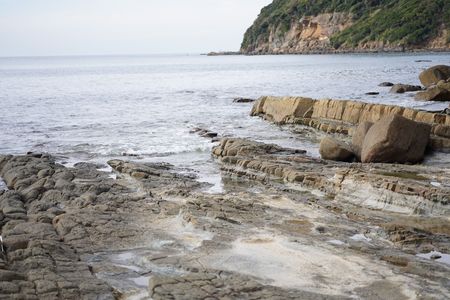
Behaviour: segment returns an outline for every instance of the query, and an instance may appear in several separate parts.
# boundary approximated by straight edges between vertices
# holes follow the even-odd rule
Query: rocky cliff
[[[399,1],[387,0],[355,1],[339,0],[335,1],[325,0],[314,1],[292,0],[276,0],[271,4],[264,8],[254,23],[246,32],[241,47],[241,52],[245,54],[276,54],[309,53],[358,52],[431,50],[450,51],[450,2],[446,0],[403,0]]]

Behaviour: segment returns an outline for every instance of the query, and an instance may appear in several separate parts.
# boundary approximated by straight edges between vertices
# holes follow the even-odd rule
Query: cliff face
[[[450,50],[450,0],[374,0],[370,1],[322,0],[315,1],[295,0],[276,0],[263,9],[255,22],[246,32],[241,48],[241,52],[247,54],[265,54],[343,52],[401,51],[408,50]]]
[[[269,30],[269,38],[258,42],[251,48],[250,52],[255,52],[260,53],[271,52],[275,53],[308,52],[318,50],[330,51],[334,50],[330,42],[330,37],[348,27],[352,25],[352,19],[351,14],[345,13],[327,13],[314,16],[305,16],[297,21],[293,21],[290,25],[289,30],[282,34],[282,28],[278,25],[271,26]]]

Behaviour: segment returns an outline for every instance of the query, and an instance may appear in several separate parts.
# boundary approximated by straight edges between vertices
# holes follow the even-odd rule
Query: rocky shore
[[[191,131],[216,143],[211,152],[222,172],[223,192],[215,194],[208,192],[209,184],[199,182],[195,174],[166,163],[148,163],[124,160],[109,160],[106,166],[82,162],[70,167],[62,166],[52,155],[31,153],[19,156],[0,155],[0,299],[448,299],[450,295],[450,169],[445,165],[419,164],[427,145],[429,151],[450,151],[450,118],[449,114],[421,111],[402,107],[349,101],[320,100],[298,97],[262,97],[254,103],[251,114],[291,128],[294,137],[305,132],[323,135],[321,153],[326,159],[310,157],[303,149],[292,149],[242,138],[223,138],[221,134],[200,128]],[[379,152],[399,163],[376,163]],[[254,99],[239,98],[235,101],[249,103]],[[330,160],[327,155],[341,157],[343,161]]]
[[[446,298],[449,294],[449,274],[450,231],[449,222],[450,170],[416,165],[369,165],[332,162],[309,157],[302,151],[240,139],[223,139],[213,151],[223,171],[226,194],[210,194],[203,192],[205,185],[196,181],[194,176],[180,174],[173,166],[165,164],[146,164],[116,160],[108,162],[112,172],[100,171],[106,167],[82,162],[69,169],[59,164],[49,155],[0,156],[0,174],[9,189],[0,192],[2,251],[0,263],[0,299],[157,299],[268,299],[343,299],[354,298],[371,299]]]

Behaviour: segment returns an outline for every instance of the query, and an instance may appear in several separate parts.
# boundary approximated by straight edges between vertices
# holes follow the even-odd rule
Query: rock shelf
[[[363,122],[375,122],[379,120],[384,116],[397,114],[414,121],[428,124],[432,126],[432,133],[428,147],[434,150],[447,152],[450,151],[450,115],[417,110],[410,108],[406,108],[398,106],[366,103],[362,102],[346,100],[333,100],[329,99],[317,100],[309,98],[299,97],[276,97],[266,96],[260,98],[255,103],[251,112],[251,116],[260,116],[270,121],[280,124],[299,124],[312,127],[328,133],[335,133],[347,135],[353,135],[357,125]]]
[[[206,185],[196,181],[194,176],[180,175],[172,165],[140,163],[120,160],[109,161],[115,175],[99,170],[100,166],[83,162],[67,169],[48,155],[0,156],[0,174],[9,189],[0,191],[0,220],[3,252],[0,261],[0,299],[130,299],[134,298],[173,299],[299,299],[339,299],[360,298],[369,299],[444,298],[449,295],[450,266],[416,255],[433,251],[445,254],[450,252],[450,230],[448,222],[449,171],[416,166],[367,166],[352,164],[331,163],[308,157],[302,151],[237,139],[225,139],[213,150],[223,170],[226,194],[210,194],[202,192]]]

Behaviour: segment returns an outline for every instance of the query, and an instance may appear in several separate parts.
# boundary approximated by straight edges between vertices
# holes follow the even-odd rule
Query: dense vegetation
[[[405,46],[414,45],[419,45],[437,34],[440,24],[444,24],[450,30],[450,0],[277,0],[264,8],[255,22],[246,32],[242,46],[243,50],[259,41],[264,41],[268,39],[270,26],[274,26],[279,29],[277,33],[281,35],[289,30],[293,20],[298,20],[304,16],[314,16],[321,13],[338,12],[348,12],[352,14],[354,24],[349,28],[337,34],[331,38],[332,45],[336,48],[343,46],[354,47],[362,43],[370,41],[381,41]]]

